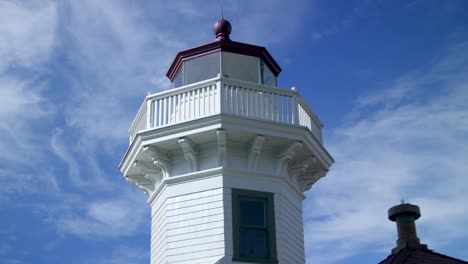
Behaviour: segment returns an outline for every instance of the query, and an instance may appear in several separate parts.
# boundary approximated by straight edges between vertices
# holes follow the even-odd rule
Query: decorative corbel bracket
[[[144,153],[152,159],[154,165],[158,167],[162,172],[164,178],[169,178],[170,176],[171,164],[171,160],[167,152],[156,147],[151,145],[150,145],[143,147],[143,153]]]
[[[149,179],[142,175],[132,175],[134,174],[125,176],[125,180],[130,183],[136,185],[139,189],[143,190],[146,194],[150,196],[155,189],[155,186],[153,182]]]
[[[218,155],[218,162],[219,166],[223,166],[225,165],[226,147],[226,131],[221,129],[220,129],[218,130],[217,131],[217,137]]]
[[[302,148],[303,144],[302,142],[297,141],[292,143],[284,150],[278,155],[278,159],[277,172],[278,175],[283,176],[287,175],[288,171],[288,168],[289,164],[298,150]]]
[[[198,171],[199,166],[198,162],[197,153],[195,145],[189,138],[185,137],[184,138],[180,138],[178,142],[182,149],[184,153],[185,158],[189,161],[191,168],[192,172]]]
[[[261,135],[257,135],[252,142],[249,150],[248,159],[248,169],[251,170],[256,170],[257,162],[259,156],[260,156],[265,140],[266,142],[265,137]]]
[[[151,162],[149,161],[136,160],[132,165],[135,170],[133,174],[126,175],[125,178],[128,182],[132,183],[149,195],[154,191],[157,185],[161,182],[162,178],[162,171]]]
[[[311,157],[309,158],[304,160],[296,163],[291,167],[291,171],[289,177],[292,183],[297,185],[297,181],[301,178],[299,177],[304,174],[311,167],[318,161],[315,157]]]
[[[311,189],[312,185],[327,174],[328,171],[324,169],[323,169],[312,172],[310,175],[303,175],[299,180],[299,187],[302,192],[304,192],[310,189]]]

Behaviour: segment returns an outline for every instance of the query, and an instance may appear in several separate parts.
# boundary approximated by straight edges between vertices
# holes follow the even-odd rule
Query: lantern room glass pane
[[[265,63],[262,60],[261,64],[262,78],[262,84],[269,85],[267,86],[272,86],[276,87],[276,77]]]
[[[222,52],[222,73],[228,77],[234,79],[256,83],[260,83],[259,76],[260,78],[259,67],[259,58],[251,56],[244,55],[226,52]]]
[[[183,63],[182,66],[176,74],[173,80],[172,81],[172,88],[179,87],[183,85]]]
[[[184,62],[184,71],[185,79],[184,84],[189,84],[197,82],[216,77],[220,71],[220,54],[221,53],[217,52],[192,59]]]

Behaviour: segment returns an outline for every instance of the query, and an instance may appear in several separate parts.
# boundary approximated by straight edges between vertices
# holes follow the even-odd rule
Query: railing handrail
[[[260,92],[272,93],[274,94],[292,97],[295,93],[290,90],[285,88],[276,87],[272,87],[259,84],[240,80],[227,78],[226,77],[222,77],[225,83],[231,85],[241,87],[247,89],[257,90]]]
[[[145,98],[138,111],[136,116],[132,122],[131,124],[128,132],[131,134],[131,132],[135,129],[142,117],[143,113],[145,113],[146,112],[142,110],[146,107],[146,104],[147,98]]]
[[[211,84],[215,84],[219,79],[220,81],[220,77],[216,77],[195,83],[194,83],[163,91],[146,96],[145,101],[148,100],[155,100],[166,97],[172,96],[183,93],[189,91],[195,90],[206,86]]]
[[[299,103],[307,113],[315,122],[316,123],[321,127],[319,128],[323,128],[323,124],[316,114],[315,114],[307,103],[303,98],[303,97],[299,95],[298,97],[298,101]]]
[[[304,122],[308,122],[312,121],[316,128],[314,130],[310,125],[305,125],[313,132],[319,133],[323,125],[319,118],[315,114],[300,94],[294,89],[288,89],[276,87],[271,87],[256,83],[234,79],[219,75],[213,78],[171,89],[152,94],[148,94],[145,98],[138,112],[129,129],[130,140],[133,140],[135,135],[138,131],[135,131],[142,122],[147,122],[147,120],[154,120],[157,109],[155,108],[151,108],[151,104],[155,104],[156,101],[161,102],[164,100],[164,108],[167,98],[174,97],[193,92],[193,97],[200,89],[204,89],[207,87],[218,87],[217,93],[220,94],[222,91],[218,89],[228,89],[227,87],[232,87],[236,89],[243,89],[266,94],[271,94],[271,96],[282,96],[291,98],[292,102],[292,112],[289,112],[291,122],[290,121],[286,122],[292,125],[304,125]],[[310,117],[310,121],[298,122],[299,107]],[[223,113],[221,104],[224,103],[220,101],[216,101],[220,108],[218,113]],[[143,118],[145,114],[154,116],[147,116],[148,119]],[[199,93],[197,99],[200,100]],[[180,120],[184,122],[189,120]],[[154,127],[159,127],[158,125],[154,125]],[[152,127],[146,127],[147,130]],[[167,115],[164,119],[169,118]],[[216,97],[220,99],[222,97]]]

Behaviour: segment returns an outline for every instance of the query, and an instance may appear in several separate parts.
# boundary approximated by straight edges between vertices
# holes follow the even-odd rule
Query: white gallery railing
[[[235,80],[219,76],[215,78],[169,90],[147,96],[129,130],[131,144],[138,131],[163,127],[219,114],[225,114],[280,123],[307,127],[318,140],[322,142],[321,132],[322,124],[307,104],[294,88],[290,90],[270,87],[252,83]]]

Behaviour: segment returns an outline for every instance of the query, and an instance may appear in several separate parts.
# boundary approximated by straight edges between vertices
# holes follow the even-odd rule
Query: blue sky
[[[225,16],[233,25],[232,39],[267,47],[283,68],[278,85],[286,88],[295,86],[325,124],[324,143],[336,160],[329,174],[310,190],[304,203],[304,217],[307,263],[375,263],[386,257],[395,244],[396,228],[386,217],[387,209],[402,199],[420,205],[423,217],[417,222],[419,237],[433,250],[467,260],[468,186],[468,6],[467,1],[299,1],[246,1],[225,1]],[[0,262],[7,264],[34,263],[94,263],[98,264],[149,263],[149,208],[144,194],[124,181],[117,166],[128,145],[127,130],[146,93],[168,89],[165,73],[178,50],[213,41],[211,27],[220,14],[218,1],[33,1],[0,1],[0,226]]]

